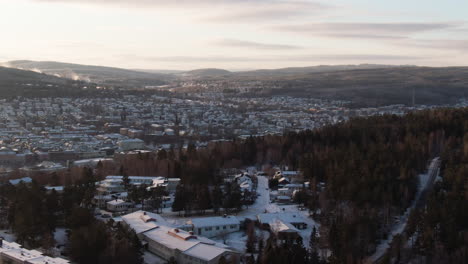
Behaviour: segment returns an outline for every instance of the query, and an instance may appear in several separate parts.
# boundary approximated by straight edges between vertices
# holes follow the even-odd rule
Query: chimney
[[[174,228],[175,233],[178,233],[179,231],[180,230],[176,228],[175,230]]]
[[[4,238],[0,237],[0,249],[3,245],[3,239]]]
[[[191,235],[194,235],[194,232],[193,231],[189,231],[190,236]]]
[[[224,213],[223,218],[227,218],[227,214],[225,214]]]

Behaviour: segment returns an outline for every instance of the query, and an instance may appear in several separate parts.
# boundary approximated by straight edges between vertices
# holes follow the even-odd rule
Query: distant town
[[[270,135],[281,135],[285,133],[316,129],[324,126],[343,122],[355,117],[382,115],[402,115],[412,111],[446,107],[442,105],[418,105],[414,106],[394,105],[372,108],[351,108],[346,105],[350,102],[280,96],[255,98],[249,97],[238,97],[220,92],[208,93],[172,93],[166,96],[156,95],[146,97],[127,95],[120,98],[18,98],[1,100],[0,112],[0,172],[5,175],[15,169],[27,171],[49,171],[59,170],[71,165],[90,162],[94,159],[113,158],[114,156],[136,151],[154,151],[178,147],[187,147],[188,143],[193,143],[199,148],[205,147],[212,141]],[[468,101],[462,100],[457,104],[449,107],[463,107],[468,105]]]

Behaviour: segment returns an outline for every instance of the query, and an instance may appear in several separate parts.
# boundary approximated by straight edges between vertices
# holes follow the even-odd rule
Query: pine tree
[[[181,184],[177,186],[175,196],[174,201],[172,205],[172,211],[177,212],[179,212],[185,209],[186,205],[186,190],[184,186],[184,185]]]

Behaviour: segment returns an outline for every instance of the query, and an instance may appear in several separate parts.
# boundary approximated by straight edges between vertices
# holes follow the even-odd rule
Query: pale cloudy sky
[[[468,65],[468,0],[230,0],[0,0],[0,61],[23,59],[60,61],[131,68],[166,69],[189,69],[211,67],[236,69],[272,68],[326,64],[351,64],[366,63],[411,64],[434,66]]]

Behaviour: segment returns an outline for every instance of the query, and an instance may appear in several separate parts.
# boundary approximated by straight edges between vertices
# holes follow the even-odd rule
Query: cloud
[[[402,39],[406,38],[410,35],[431,31],[450,29],[458,27],[460,25],[448,23],[309,23],[311,24],[278,26],[271,28],[278,31],[289,32],[339,38],[352,38],[385,39]]]
[[[270,6],[281,7],[287,9],[295,9],[309,7],[323,7],[327,5],[305,0],[175,0],[177,1],[171,0],[32,0],[30,1],[49,3],[82,3],[98,5],[110,5],[121,6],[121,5],[137,7],[175,7],[179,8],[184,7],[192,7],[221,6],[236,5],[249,6],[266,7]]]
[[[154,57],[124,56],[128,59],[150,62],[191,63],[221,63],[244,62],[309,62],[312,64],[316,61],[355,61],[359,62],[364,61],[405,61],[426,59],[423,57],[402,55],[376,54],[325,54],[327,55],[319,54],[310,54],[312,55],[294,56],[270,56],[260,57],[226,56],[178,56]]]
[[[271,20],[284,22],[285,19],[290,19],[298,17],[305,17],[331,9],[331,5],[316,2],[306,1],[285,1],[266,0],[262,1],[238,1],[236,7],[229,10],[229,12],[224,12],[223,14],[209,17],[202,20],[206,22],[229,23],[248,23],[263,20]]]
[[[440,39],[408,39],[407,41],[396,44],[403,46],[419,48],[439,50],[448,51],[455,51],[468,52],[468,40]]]
[[[245,23],[253,21],[286,19],[295,17],[308,15],[329,8],[329,5],[307,0],[32,0],[30,1],[49,3],[82,4],[121,7],[156,9],[162,9],[197,10],[203,10],[203,12],[198,12],[200,22],[215,23]]]
[[[269,50],[293,50],[302,49],[302,47],[293,45],[276,44],[264,43],[250,41],[246,41],[233,39],[225,39],[218,41],[214,42],[215,45],[226,47],[249,48],[247,49]]]

